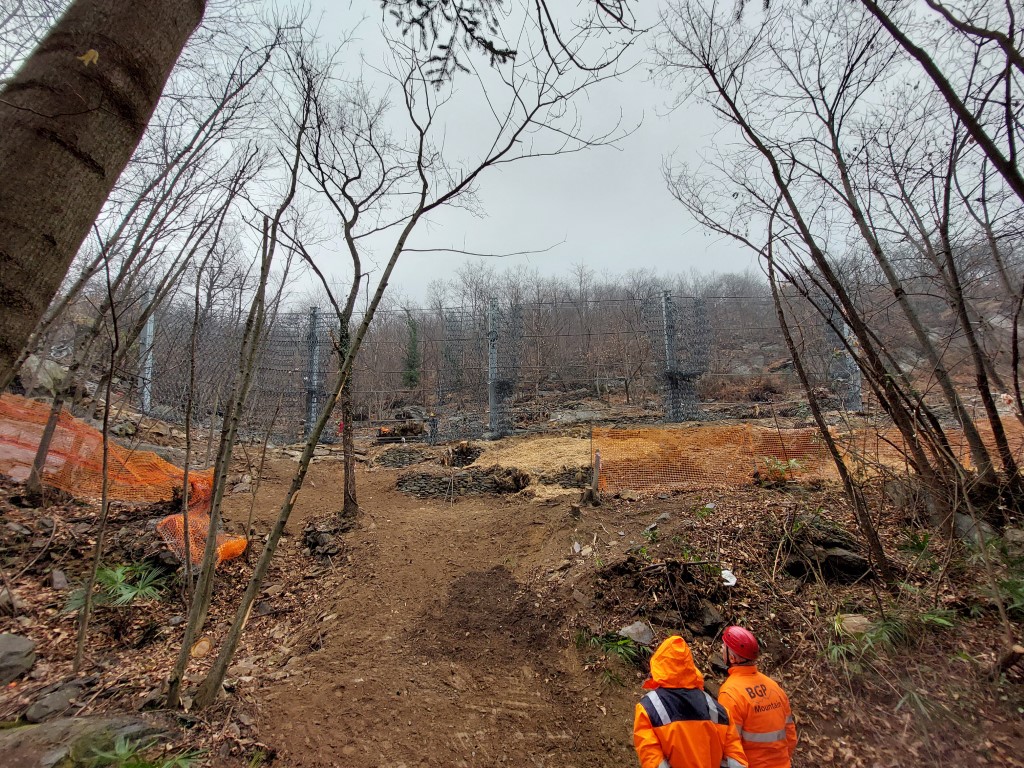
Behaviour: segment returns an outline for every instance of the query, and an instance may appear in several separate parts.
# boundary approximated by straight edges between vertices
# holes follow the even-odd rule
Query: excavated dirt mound
[[[515,648],[522,652],[541,651],[547,648],[558,629],[560,618],[558,611],[547,608],[542,610],[535,605],[535,597],[527,587],[517,582],[505,567],[498,566],[487,570],[469,573],[453,582],[445,598],[434,602],[427,610],[414,631],[417,646],[430,657],[469,662],[488,657],[489,662],[504,663],[509,660],[489,657],[489,648],[495,643]]]

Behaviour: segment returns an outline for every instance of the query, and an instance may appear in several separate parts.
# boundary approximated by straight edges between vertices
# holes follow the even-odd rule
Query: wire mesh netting
[[[520,296],[478,300],[462,306],[379,309],[365,334],[350,381],[352,413],[348,427],[361,439],[442,441],[504,435],[582,422],[656,423],[758,416],[729,407],[801,398],[769,298],[762,296],[680,296],[650,291],[631,298],[526,301]],[[246,315],[244,302],[212,304],[196,313],[188,304],[162,306],[120,370],[117,385],[146,414],[180,425],[191,408],[192,424],[217,432],[237,376]],[[257,363],[238,429],[244,440],[270,436],[276,444],[304,440],[334,389],[345,335],[333,308],[313,307],[303,311],[271,311],[259,335]],[[793,318],[813,379],[826,387],[842,379],[854,382],[840,339],[828,337],[820,317]],[[337,442],[343,421],[337,408],[321,440]]]

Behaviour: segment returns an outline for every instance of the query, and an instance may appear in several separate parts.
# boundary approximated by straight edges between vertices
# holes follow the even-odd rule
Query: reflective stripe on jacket
[[[745,768],[748,764],[734,727],[730,723],[727,711],[703,690],[703,678],[695,667],[689,648],[681,637],[672,636],[660,646],[651,659],[651,678],[643,685],[650,690],[636,707],[634,723],[634,743],[642,768]]]
[[[755,665],[745,666],[734,666],[729,669],[729,678],[722,684],[719,694],[719,702],[724,706],[736,728],[751,768],[790,768],[792,755],[797,743],[797,733],[788,698],[779,685],[769,677],[759,672]]]

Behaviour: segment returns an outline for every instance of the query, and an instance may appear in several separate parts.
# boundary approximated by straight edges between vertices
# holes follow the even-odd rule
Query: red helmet
[[[737,626],[729,626],[724,630],[722,638],[724,644],[739,657],[752,661],[758,657],[760,650],[756,637],[747,629]]]

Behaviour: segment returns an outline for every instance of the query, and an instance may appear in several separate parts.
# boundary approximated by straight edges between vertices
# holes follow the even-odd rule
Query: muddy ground
[[[231,670],[224,699],[206,711],[160,715],[181,727],[178,745],[200,747],[210,765],[343,766],[570,766],[609,768],[635,764],[630,727],[644,672],[591,640],[642,618],[650,622],[658,640],[678,631],[692,641],[698,663],[708,671],[717,621],[744,621],[763,637],[766,667],[790,692],[802,736],[795,766],[1024,765],[1024,696],[1018,671],[993,684],[979,675],[998,647],[996,617],[970,582],[949,578],[939,598],[957,616],[955,625],[910,638],[897,650],[843,662],[828,659],[837,613],[874,614],[883,597],[870,579],[851,584],[787,575],[779,534],[799,515],[815,514],[852,531],[852,519],[837,489],[795,487],[672,494],[570,510],[574,491],[420,499],[394,490],[401,468],[359,465],[359,498],[363,512],[355,529],[338,537],[334,553],[319,559],[305,552],[304,528],[339,511],[341,464],[328,458],[315,462]],[[51,586],[50,573],[59,566],[73,583],[83,577],[96,509],[67,503],[42,511],[15,504],[18,486],[6,485],[1,517],[30,531],[0,533],[8,575],[24,603],[18,616],[0,616],[0,630],[26,633],[40,644],[34,675],[0,694],[0,721],[18,718],[41,691],[68,677],[74,648],[74,617],[59,611],[67,596]],[[150,711],[180,643],[182,605],[173,588],[163,600],[96,618],[85,673],[95,678],[67,712]],[[257,545],[277,513],[295,464],[283,455],[267,462],[257,494],[230,494],[226,507],[227,531],[243,533],[251,512]],[[241,559],[223,565],[208,634],[215,651],[252,567]],[[109,558],[146,555],[145,529],[152,512],[124,509],[114,516]],[[904,521],[890,514],[889,541],[906,583],[926,583],[927,574],[895,544]],[[199,680],[209,655],[193,659],[188,678]],[[721,567],[737,575],[736,587],[720,586]],[[57,521],[52,537],[38,522],[44,515]]]

